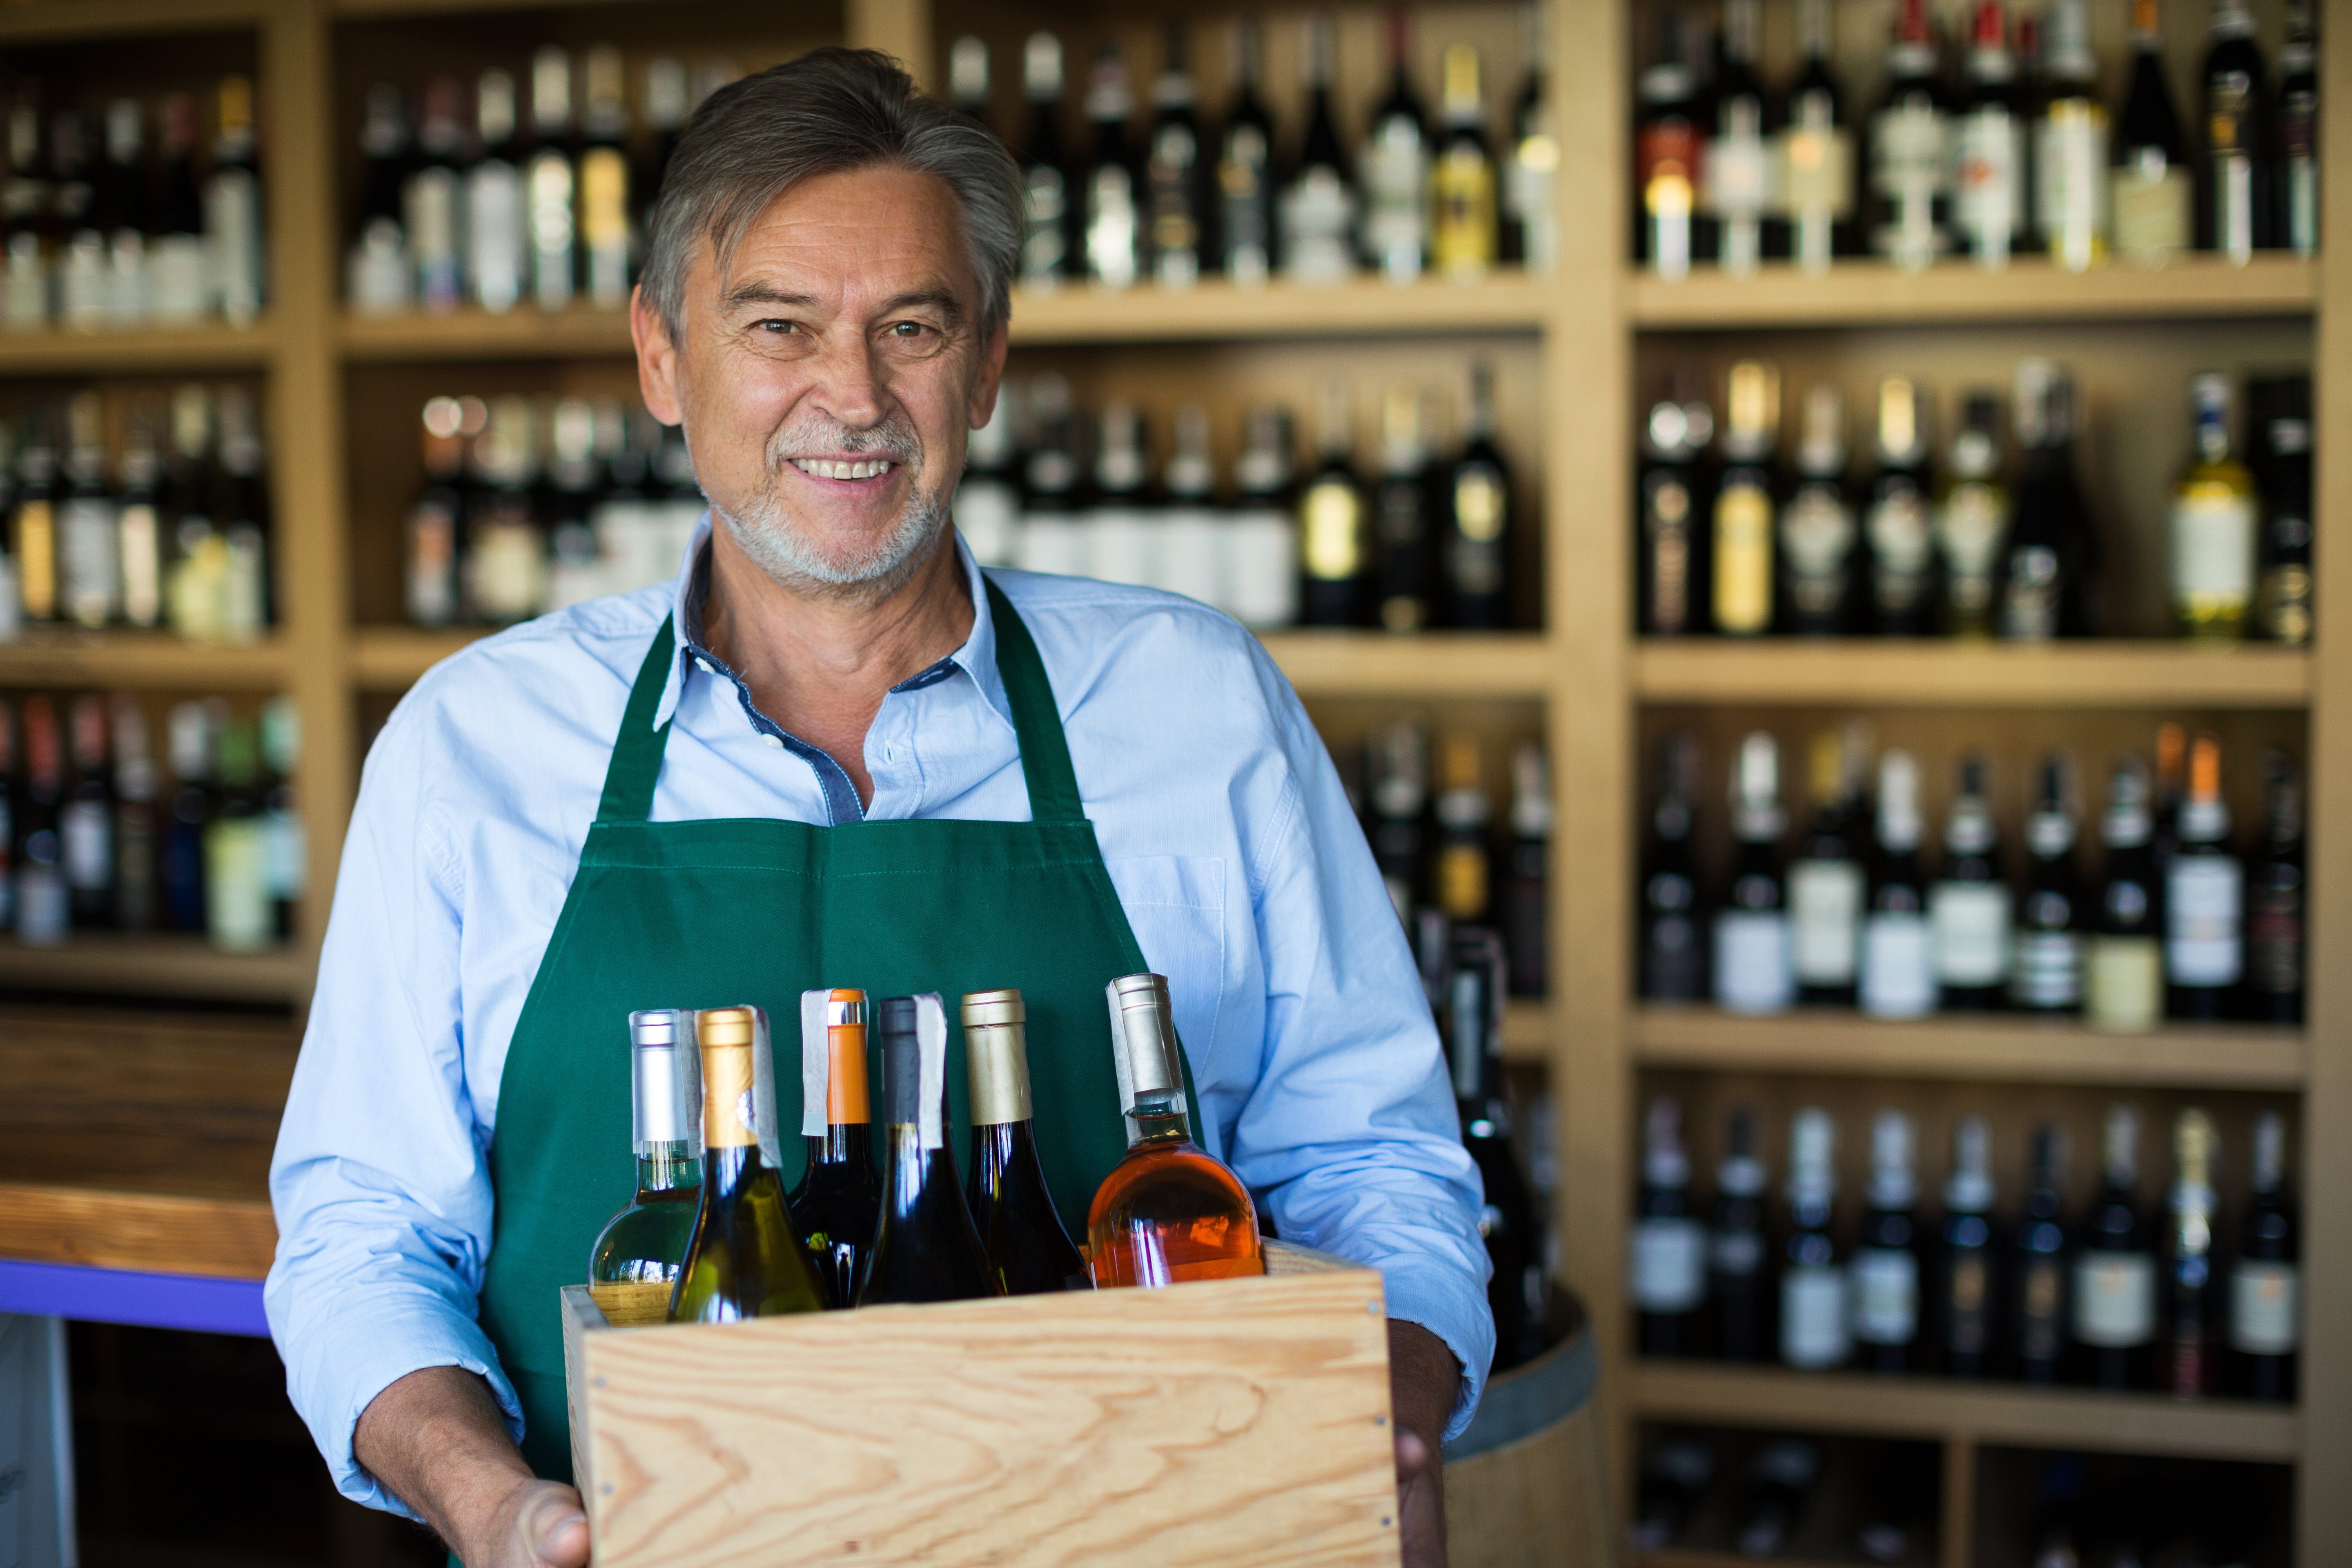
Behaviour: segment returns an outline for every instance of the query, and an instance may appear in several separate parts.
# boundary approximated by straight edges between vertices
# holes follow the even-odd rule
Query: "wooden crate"
[[[614,1327],[580,1286],[562,1292],[574,1464],[601,1568],[770,1563],[1079,1565],[1149,1562],[1155,1568],[1392,1568],[1400,1562],[1383,1289],[1379,1275],[1272,1244],[1269,1277],[1133,1289],[830,1312],[719,1326]]]

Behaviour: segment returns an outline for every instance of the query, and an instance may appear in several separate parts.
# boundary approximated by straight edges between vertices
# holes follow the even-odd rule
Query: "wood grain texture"
[[[1388,1568],[1398,1562],[1384,1300],[1377,1273],[1350,1268],[1175,1287],[820,1314],[724,1326],[597,1331],[584,1288],[566,1292],[567,1355],[577,1354],[574,1431],[587,1431],[584,1476],[599,1568],[799,1563],[1057,1565],[1147,1560],[1168,1568]]]
[[[1560,1422],[1523,1440],[1445,1467],[1449,1568],[1602,1568],[1617,1561],[1606,1477],[1602,1417],[1591,1403]]]
[[[1639,696],[1656,702],[1732,702],[1769,706],[1895,703],[1909,706],[2168,709],[2186,707],[2294,709],[2309,701],[2313,657],[2301,650],[2253,644],[2208,648],[2178,642],[2093,642],[2052,646],[1934,642],[1872,646],[1865,656],[1829,642],[1644,639],[1633,657],[1633,686]]]
[[[0,1257],[42,1262],[237,1279],[260,1279],[270,1267],[277,1234],[267,1200],[191,1197],[29,1184],[0,1184]]]

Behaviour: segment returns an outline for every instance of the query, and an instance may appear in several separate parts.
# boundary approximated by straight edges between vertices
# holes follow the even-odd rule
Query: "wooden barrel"
[[[1546,1353],[1490,1380],[1473,1424],[1444,1450],[1444,1476],[1450,1568],[1603,1568],[1616,1561],[1609,1517],[1602,1436],[1596,1401],[1600,1363],[1589,1327],[1578,1311],[1574,1330]]]

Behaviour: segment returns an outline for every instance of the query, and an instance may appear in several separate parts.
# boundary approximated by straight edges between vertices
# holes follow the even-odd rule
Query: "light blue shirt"
[[[432,669],[404,697],[370,752],[343,854],[311,1014],[270,1172],[279,1242],[265,1300],[293,1398],[347,1497],[405,1512],[352,1455],[356,1419],[383,1388],[417,1368],[453,1363],[486,1376],[519,1433],[520,1413],[475,1311],[493,1228],[489,1149],[509,1043],[573,876],[633,679],[663,617],[676,609],[679,646],[657,717],[675,720],[651,812],[654,821],[760,816],[829,825],[862,815],[844,771],[765,718],[699,637],[706,518],[675,584],[591,602],[488,637]],[[992,574],[1032,632],[1055,689],[1087,813],[1142,954],[1170,987],[1199,1094],[1196,1135],[1235,1167],[1283,1237],[1381,1268],[1390,1313],[1434,1331],[1467,1369],[1448,1436],[1468,1423],[1493,1352],[1478,1177],[1462,1145],[1434,1027],[1402,930],[1325,748],[1289,684],[1253,637],[1224,616],[1164,592],[1005,571]],[[964,552],[976,620],[961,649],[887,694],[864,742],[873,819],[1028,820],[1029,807],[980,573]]]

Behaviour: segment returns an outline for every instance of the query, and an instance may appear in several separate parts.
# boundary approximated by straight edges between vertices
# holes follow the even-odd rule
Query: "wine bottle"
[[[476,99],[477,156],[465,172],[463,220],[467,291],[475,303],[495,314],[511,310],[520,298],[525,278],[526,218],[521,174],[511,157],[517,123],[516,83],[509,72],[491,68],[478,78]]]
[[[1847,1273],[1838,1258],[1832,1232],[1836,1176],[1832,1163],[1833,1124],[1825,1110],[1809,1107],[1797,1112],[1791,1125],[1789,1175],[1785,1194],[1790,1213],[1780,1275],[1780,1358],[1792,1368],[1822,1371],[1845,1364],[1851,1352]]]
[[[1741,1554],[1753,1559],[1777,1556],[1790,1535],[1801,1526],[1821,1473],[1821,1450],[1811,1441],[1781,1436],[1764,1443],[1753,1455],[1735,1542]]]
[[[1036,1149],[1025,1045],[1025,1005],[1017,988],[964,994],[960,1004],[969,1080],[972,1145],[967,1199],[991,1275],[1003,1295],[1026,1295],[1090,1288],[1084,1260],[1066,1233],[1051,1197]]]
[[[633,182],[636,204],[636,227],[639,234],[649,232],[651,216],[669,163],[691,110],[692,102],[685,64],[674,57],[657,56],[646,62],[643,114],[648,134],[644,143],[643,161]]]
[[[1020,279],[1026,288],[1048,289],[1071,274],[1073,211],[1071,174],[1062,143],[1060,122],[1065,75],[1063,46],[1055,35],[1041,30],[1029,36],[1024,48],[1024,93],[1032,109],[1029,139],[1022,157],[1023,221]]]
[[[2015,949],[2010,981],[2010,1003],[2021,1010],[2046,1015],[2074,1013],[2083,1004],[2083,949],[2080,888],[2074,854],[2076,832],[2066,760],[2054,752],[2042,761],[2039,793],[2025,826],[2024,840],[2030,859],[2027,880],[2017,905]]]
[[[1490,918],[1493,898],[1492,850],[1487,833],[1493,807],[1485,786],[1478,737],[1473,732],[1454,730],[1444,736],[1441,747],[1440,787],[1433,803],[1437,831],[1432,879],[1435,904],[1456,924],[1485,924]]]
[[[2097,62],[2090,47],[2086,0],[2055,0],[2047,14],[2043,64],[2046,95],[2032,127],[2034,218],[2041,238],[2058,267],[2080,273],[2106,260],[2110,236],[2109,114],[2097,89]]]
[[[2026,121],[2017,88],[2016,62],[2008,47],[2005,15],[2000,0],[1980,0],[1976,8],[1973,43],[1966,60],[1967,92],[1953,120],[1954,151],[1953,216],[1961,242],[1979,268],[1994,271],[2006,267],[2024,225]]]
[[[1851,1258],[1852,1331],[1863,1366],[1893,1375],[1910,1370],[1919,1333],[1919,1235],[1914,1214],[1916,1199],[1911,1122],[1900,1110],[1882,1110],[1873,1121],[1871,1173],[1862,1228]]]
[[[1508,468],[1497,445],[1493,367],[1483,359],[1471,364],[1463,448],[1444,480],[1440,505],[1439,554],[1444,581],[1448,625],[1465,630],[1502,630],[1509,624],[1507,577],[1511,541],[1512,485]]]
[[[1244,411],[1244,446],[1234,463],[1235,504],[1230,521],[1227,610],[1251,627],[1286,627],[1300,616],[1300,526],[1297,498],[1293,494],[1295,472],[1289,410],[1278,405],[1260,405]]]
[[[1135,403],[1114,398],[1099,410],[1088,504],[1081,518],[1086,574],[1108,581],[1145,586],[1153,585],[1157,574],[1161,517],[1150,493],[1150,472],[1141,409]]]
[[[1696,1002],[1707,994],[1706,949],[1702,940],[1696,859],[1691,841],[1698,769],[1696,742],[1687,733],[1672,736],[1663,748],[1661,781],[1645,847],[1640,921],[1640,994],[1650,1001]]]
[[[1760,40],[1760,0],[1725,0],[1720,49],[1709,117],[1711,132],[1701,167],[1700,211],[1712,220],[1716,258],[1726,276],[1752,276],[1766,249],[1764,231],[1770,194],[1771,162],[1763,90],[1756,69]]]
[[[2243,970],[2244,866],[2229,848],[2230,816],[2221,788],[2220,741],[2213,735],[2200,732],[2190,743],[2188,790],[2179,815],[2179,846],[2165,869],[2163,900],[2168,1013],[2172,1017],[2208,1020],[2228,1016]]]
[[[2149,1236],[2136,1198],[2138,1117],[2133,1107],[2116,1102],[2106,1110],[2104,1137],[2105,1186],[2084,1223],[2073,1269],[2072,1314],[2074,1338],[2082,1348],[2085,1382],[2105,1389],[2143,1387],[2148,1381],[2148,1361],[2156,1331],[2156,1266]]]
[[[705,1009],[696,1016],[702,1086],[703,1170],[693,1228],[679,1268],[668,1312],[670,1321],[712,1323],[820,1310],[828,1302],[793,1224],[778,1165],[777,1140],[765,1019],[755,1006]]]
[[[1653,405],[1643,426],[1644,468],[1640,479],[1641,512],[1637,542],[1641,631],[1649,636],[1681,636],[1703,629],[1711,595],[1709,551],[1700,543],[1701,520],[1711,515],[1711,500],[1701,459],[1713,435],[1713,415],[1706,404],[1666,397]]]
[[[1963,426],[1953,440],[1937,504],[1934,525],[1935,543],[1944,569],[1943,626],[1951,636],[1980,638],[1992,631],[1996,579],[2009,539],[2011,512],[2011,496],[1999,479],[2001,467],[1998,399],[1990,393],[1971,393],[1963,399]]]
[[[576,268],[575,170],[570,144],[572,138],[572,73],[570,56],[561,46],[547,45],[534,52],[530,74],[530,148],[521,165],[530,292],[542,310],[562,310],[572,302]]]
[[[1348,626],[1361,624],[1367,548],[1367,501],[1349,458],[1352,443],[1349,389],[1345,382],[1330,381],[1319,384],[1317,398],[1317,445],[1318,466],[1301,489],[1298,506],[1302,568],[1301,624],[1311,626]]]
[[[114,765],[114,916],[120,930],[145,932],[158,927],[158,824],[155,812],[156,777],[145,714],[136,695],[118,692],[111,706]],[[6,837],[7,824],[0,821],[0,837]],[[0,715],[0,730],[5,727],[5,715]]]
[[[1969,1113],[1955,1123],[1951,1172],[1943,1191],[1943,1220],[1937,1282],[1938,1363],[1943,1373],[1957,1378],[1981,1378],[1990,1371],[1995,1311],[1993,1236],[1990,1216],[1995,1194],[1990,1170],[1990,1134],[1983,1116]]]
[[[1796,35],[1801,68],[1788,95],[1785,119],[1775,142],[1775,189],[1790,236],[1788,249],[1801,271],[1816,275],[1828,269],[1834,257],[1853,254],[1855,163],[1845,97],[1830,66],[1833,37],[1832,0],[1799,0]]]
[[[121,578],[117,504],[104,483],[104,409],[100,393],[87,391],[74,395],[67,404],[68,445],[63,470],[68,486],[57,515],[57,566],[58,604],[64,618],[92,630],[105,627],[119,616]]]
[[[2272,166],[2270,245],[2307,258],[2316,254],[2318,243],[2319,154],[2317,51],[2312,0],[2288,0],[2286,37],[2280,55],[2280,89],[2277,100],[2274,136],[2277,155]]]
[[[58,714],[52,698],[36,694],[24,700],[25,783],[24,809],[16,828],[16,931],[18,941],[30,947],[61,947],[68,940],[71,923],[69,897],[64,871],[60,824],[65,785]]]
[[[2289,1403],[2296,1397],[2300,1295],[2300,1236],[2296,1211],[2285,1193],[2284,1121],[2277,1110],[2266,1110],[2257,1117],[2253,1129],[2251,1192],[2240,1226],[2231,1275],[2228,1331],[2237,1390],[2248,1397]]]
[[[630,1014],[633,1148],[636,1165],[635,1194],[605,1225],[592,1247],[588,1279],[591,1296],[610,1321],[622,1324],[664,1321],[696,1221],[703,1154],[699,1133],[701,1090],[698,1054],[680,1035],[693,1030],[693,1014],[656,1008]]]
[[[1255,18],[1244,16],[1234,21],[1232,57],[1234,77],[1219,140],[1215,171],[1218,259],[1221,269],[1237,287],[1253,288],[1262,285],[1274,271],[1276,237],[1274,140],[1273,121],[1259,91],[1263,70],[1263,27]]]
[[[2189,741],[2186,727],[2177,721],[2166,720],[2158,725],[2156,748],[2154,837],[2152,849],[2159,886],[2179,847],[2179,816],[2185,796],[2188,773]]]
[[[1527,74],[1510,116],[1510,139],[1502,190],[1501,259],[1518,263],[1531,277],[1550,277],[1557,271],[1559,244],[1556,180],[1559,153],[1548,87],[1550,47],[1549,9],[1543,3],[1523,5],[1521,60]]]
[[[616,47],[604,44],[588,48],[583,58],[583,110],[581,123],[584,142],[576,159],[579,207],[578,236],[584,290],[591,304],[605,310],[625,308],[629,295],[632,199],[630,163],[625,147],[630,130],[625,93],[625,58]]]
[[[1775,487],[1774,462],[1780,430],[1780,381],[1777,368],[1761,361],[1743,360],[1733,364],[1727,376],[1727,420],[1721,441],[1723,464],[1713,501],[1710,574],[1713,630],[1722,635],[1753,637],[1771,630],[1775,600],[1774,538]]]
[[[993,132],[991,110],[992,92],[991,62],[987,42],[978,37],[967,34],[956,37],[949,48],[948,95],[958,110]]]
[[[1871,248],[1906,270],[1923,270],[1949,247],[1951,110],[1940,79],[1934,30],[1926,0],[1902,0],[1886,59],[1889,85],[1885,101],[1870,121]]]
[[[1072,575],[1085,571],[1086,533],[1076,504],[1082,473],[1076,450],[1077,435],[1067,379],[1057,373],[1046,372],[1032,377],[1026,392],[1032,432],[1031,447],[1023,461],[1022,510],[1018,537],[1018,564],[1024,570]]]
[[[1003,1295],[964,1198],[947,1137],[946,1026],[941,999],[935,994],[884,999],[879,1007],[885,1132],[879,1221],[859,1270],[855,1297],[856,1306],[950,1300]]]
[[[1706,1235],[1692,1211],[1688,1192],[1690,1165],[1681,1140],[1679,1103],[1669,1097],[1652,1100],[1646,1117],[1641,1185],[1631,1238],[1628,1289],[1637,1317],[1637,1336],[1642,1355],[1675,1359],[1696,1353],[1696,1318],[1705,1300]]]
[[[2030,1186],[2011,1244],[2010,1276],[2011,1364],[2014,1375],[2026,1384],[2047,1385],[2057,1382],[2063,1364],[2070,1317],[2067,1300],[2073,1269],[2064,1219],[2065,1150],[2063,1132],[2055,1124],[2044,1123],[2036,1130],[2032,1142]]]
[[[1279,206],[1283,270],[1293,281],[1328,284],[1347,278],[1354,269],[1354,235],[1359,200],[1338,136],[1331,98],[1337,73],[1336,26],[1328,16],[1314,16],[1303,23],[1303,83],[1309,110],[1291,182],[1284,187]]]
[[[1695,101],[1695,71],[1682,48],[1683,36],[1677,26],[1687,19],[1665,11],[1657,12],[1664,44],[1660,58],[1643,71],[1639,80],[1634,171],[1636,256],[1659,278],[1684,279],[1699,249],[1696,225],[1697,193],[1704,155],[1704,134]]]
[[[204,198],[215,308],[231,326],[245,327],[255,321],[263,302],[265,269],[262,220],[265,208],[260,179],[255,165],[254,87],[249,76],[233,75],[222,79],[218,91],[218,132],[214,149],[214,167]]]
[[[1809,772],[1812,809],[1806,833],[1801,837],[1787,876],[1792,966],[1801,1001],[1813,1005],[1851,1005],[1854,1002],[1865,877],[1853,837],[1853,816],[1857,801],[1848,784],[1844,742],[1837,731],[1818,732],[1811,745]]]
[[[104,120],[106,157],[94,205],[97,222],[105,238],[107,271],[103,317],[106,325],[120,328],[145,326],[150,315],[150,284],[147,232],[152,221],[142,148],[143,133],[142,108],[138,99],[120,98],[108,104]]]
[[[1795,982],[1790,963],[1789,910],[1778,849],[1786,821],[1778,799],[1778,749],[1771,734],[1752,731],[1742,742],[1731,784],[1730,797],[1735,861],[1727,896],[1715,921],[1714,999],[1728,1012],[1755,1015],[1785,1011],[1794,1001]]]
[[[417,162],[404,182],[402,209],[406,239],[415,270],[415,295],[426,310],[445,314],[456,310],[466,295],[465,207],[464,183],[457,165],[465,135],[459,120],[461,87],[454,79],[440,75],[428,80],[424,91],[417,139]]]
[[[803,993],[801,1004],[802,1136],[807,1160],[802,1181],[787,1196],[788,1212],[809,1253],[810,1264],[830,1303],[846,1304],[854,1300],[859,1274],[875,1236],[880,1215],[881,1193],[875,1175],[867,1072],[868,1002],[861,990],[816,988]]]
[[[1892,749],[1881,757],[1876,805],[1877,851],[1872,869],[1863,928],[1857,998],[1863,1013],[1879,1018],[1916,1018],[1932,1011],[1937,999],[1936,949],[1928,910],[1928,892],[1917,854],[1922,834],[1916,763],[1909,752]]]
[[[1835,386],[1825,383],[1809,387],[1804,400],[1796,460],[1797,484],[1780,510],[1778,534],[1783,615],[1788,629],[1800,635],[1830,636],[1848,629],[1860,525],[1844,484],[1846,452],[1843,398]]]
[[[60,848],[72,925],[78,929],[104,929],[113,924],[115,867],[114,843],[115,812],[108,766],[108,717],[103,698],[86,693],[75,699],[69,712],[69,753],[74,777],[59,811]]]
[[[211,788],[215,727],[210,704],[194,700],[173,706],[167,722],[168,760],[174,783],[170,797],[159,869],[163,908],[167,928],[184,932],[199,932],[205,928],[204,841],[215,808]],[[27,752],[32,748],[34,710],[28,701],[25,714]]]
[[[1929,919],[1933,935],[1938,1006],[1945,1010],[1986,1010],[1999,1007],[2011,957],[2011,896],[2002,876],[2000,847],[1989,795],[1986,762],[1971,752],[1961,759],[1957,789],[1945,826],[1943,866],[1928,894]]]
[[[121,489],[116,506],[116,555],[120,574],[120,612],[124,624],[150,630],[161,625],[163,616],[163,529],[157,491],[163,472],[156,426],[149,413],[152,405],[135,404],[126,434],[119,472]]]
[[[268,885],[268,845],[263,820],[256,727],[241,718],[230,718],[217,727],[218,804],[205,831],[203,845],[205,932],[211,944],[226,952],[259,952],[277,940],[277,923]]]
[[[1430,262],[1437,273],[1456,282],[1483,281],[1496,261],[1498,240],[1496,164],[1484,132],[1486,114],[1480,81],[1480,58],[1475,45],[1449,44],[1443,54],[1440,126],[1430,166]]]
[[[1426,438],[1421,395],[1412,384],[1401,383],[1389,385],[1382,399],[1381,472],[1374,488],[1370,521],[1372,546],[1371,578],[1377,624],[1391,633],[1416,632],[1431,626],[1437,581],[1432,526],[1436,483]]]
[[[1427,210],[1431,161],[1426,115],[1410,80],[1408,59],[1410,17],[1402,7],[1391,8],[1386,22],[1389,90],[1371,113],[1360,162],[1360,179],[1363,195],[1361,248],[1366,263],[1391,283],[1411,283],[1419,278],[1427,252],[1429,232]]]
[[[2133,0],[2132,19],[2134,62],[2123,113],[2116,135],[2116,159],[2111,179],[2115,248],[2119,256],[2140,266],[2159,268],[2191,243],[2191,174],[2181,128],[2167,78],[2158,0]]]
[[[2220,253],[2234,265],[2244,266],[2269,234],[2270,136],[2268,95],[2263,63],[2254,38],[2254,22],[2243,0],[2214,0],[2209,46],[2200,72],[2200,141],[2198,179],[2197,237],[2200,247]]]
[[[2193,1399],[2210,1393],[2214,1340],[2221,1315],[2221,1288],[2215,1277],[2213,1237],[2217,1199],[2212,1184],[2212,1169],[2219,1158],[2218,1140],[2210,1117],[2193,1106],[2179,1112],[2175,1128],[2175,1181],[2168,1194],[2168,1222],[2164,1263],[2166,1356],[2158,1384],[2176,1398]]]
[[[1503,1068],[1501,1032],[1505,1003],[1506,966],[1499,939],[1492,931],[1467,927],[1452,933],[1439,1011],[1465,1148],[1478,1169],[1485,1196],[1478,1225],[1492,1265],[1486,1293],[1497,1332],[1496,1365],[1520,1364],[1548,1348],[1549,1291],[1545,1238],[1534,1191],[1514,1149]]]
[[[1770,1353],[1765,1204],[1767,1172],[1755,1152],[1754,1121],[1751,1111],[1739,1107],[1730,1114],[1726,1152],[1717,1169],[1715,1205],[1707,1244],[1707,1284],[1715,1354],[1729,1362],[1760,1362]]]
[[[1227,1167],[1192,1141],[1181,1058],[1165,977],[1146,973],[1117,978],[1107,986],[1114,1047],[1130,1131],[1129,1152],[1100,1184],[1089,1210],[1090,1268],[1097,1288],[1148,1287],[1264,1273],[1257,1216],[1248,1191]]]
[[[1428,879],[1429,837],[1424,816],[1430,795],[1426,735],[1417,723],[1402,718],[1370,733],[1366,743],[1367,832],[1376,863],[1400,921],[1409,928]]]
[[[2253,629],[2261,637],[2291,646],[2307,646],[2313,634],[2311,396],[2308,376],[2293,375],[2250,385],[2250,413],[2254,415],[2263,437],[2260,444],[2263,460],[2258,480],[2262,499]]]
[[[353,310],[364,314],[396,314],[409,309],[414,298],[414,262],[404,223],[403,178],[410,150],[404,107],[399,87],[381,80],[369,86],[361,133],[363,174],[358,228],[346,259],[346,293]]]
[[[1523,742],[1512,753],[1511,839],[1504,857],[1499,900],[1503,936],[1509,966],[1508,992],[1513,996],[1538,998],[1549,994],[1549,842],[1554,816],[1546,756],[1540,742]]]
[[[69,110],[54,118],[50,141],[53,180],[51,194],[59,237],[56,262],[54,313],[58,323],[70,331],[93,331],[104,327],[107,279],[106,243],[97,202],[103,157],[87,114]]]
[[[2137,758],[2123,758],[2114,769],[2101,831],[2108,862],[2094,915],[2085,963],[2085,1015],[2092,1027],[2108,1032],[2138,1033],[2153,1030],[2162,1016],[2164,999],[2160,931],[2156,898],[2158,887],[2150,846],[2152,829],[2147,773]]]
[[[1906,377],[1888,377],[1879,384],[1875,444],[1877,467],[1864,519],[1863,538],[1868,553],[1871,620],[1877,634],[1893,637],[1920,636],[1930,630],[1936,619],[1934,510],[1930,503],[1930,447],[1927,426],[1927,402],[1919,388]]]
[[[1153,119],[1145,155],[1145,237],[1151,277],[1163,288],[1181,289],[1193,286],[1204,263],[1203,216],[1207,196],[1202,179],[1207,166],[1202,150],[1195,83],[1185,63],[1185,33],[1181,21],[1168,24],[1163,68],[1152,85]]]
[[[1130,287],[1141,277],[1146,260],[1145,185],[1141,163],[1129,143],[1127,123],[1133,111],[1133,93],[1118,43],[1106,39],[1100,46],[1089,77],[1084,109],[1093,136],[1090,161],[1083,181],[1083,258],[1086,277],[1097,287],[1116,289]]]
[[[2291,756],[2274,748],[2264,758],[2264,826],[2248,869],[2246,960],[2248,1015],[2256,1021],[2290,1025],[2303,1022],[2305,984],[2305,860],[2303,788]]]
[[[291,696],[281,694],[267,700],[259,716],[259,748],[265,784],[261,803],[261,833],[264,844],[265,884],[273,910],[273,927],[277,941],[291,941],[296,935],[298,908],[307,882],[308,852],[296,782],[299,770],[299,710]],[[117,842],[118,864],[131,852],[131,835],[119,827]],[[120,798],[125,792],[118,784],[118,822],[124,821],[127,809]],[[124,741],[118,740],[118,777],[123,767]],[[125,734],[122,712],[118,710],[116,734]],[[137,731],[137,746],[144,753],[143,725]]]
[[[1638,1553],[1659,1552],[1672,1545],[1700,1508],[1716,1471],[1715,1449],[1697,1438],[1676,1436],[1651,1443],[1643,1456],[1634,1519],[1629,1530],[1630,1543]]]
[[[0,212],[5,212],[6,253],[5,302],[0,305],[9,332],[37,332],[48,329],[54,242],[49,171],[37,80],[20,79],[8,117],[8,176],[0,197]]]

